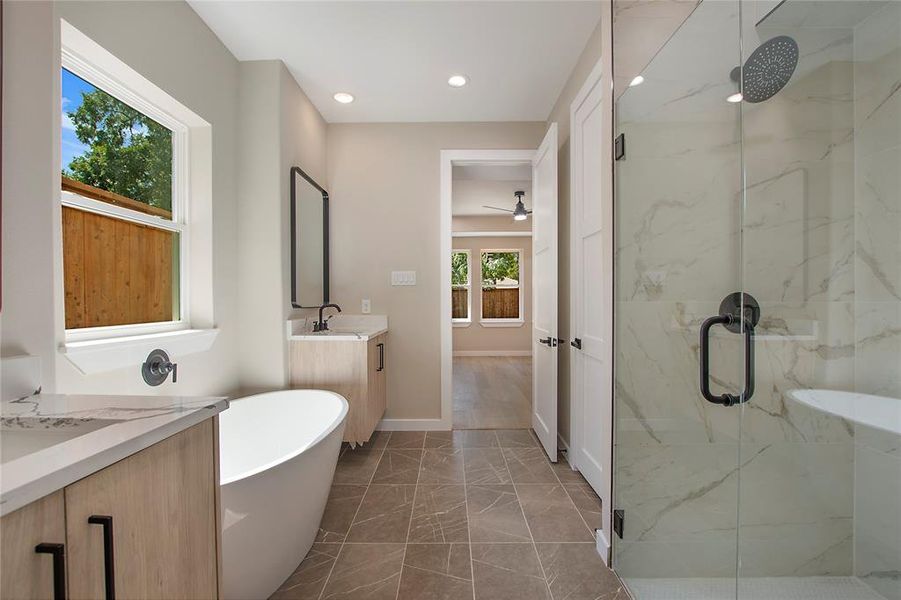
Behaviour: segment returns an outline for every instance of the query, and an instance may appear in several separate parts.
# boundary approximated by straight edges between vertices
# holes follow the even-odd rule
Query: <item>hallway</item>
[[[531,427],[532,357],[453,357],[453,425],[455,429],[525,429]]]
[[[629,597],[614,573],[604,566],[595,550],[592,528],[600,524],[600,503],[586,482],[562,460],[550,464],[529,430],[484,430],[443,432],[377,432],[370,445],[354,450],[345,449],[339,461],[326,510],[314,547],[296,571],[271,598],[281,600],[356,598],[396,600],[582,599],[623,600]]]

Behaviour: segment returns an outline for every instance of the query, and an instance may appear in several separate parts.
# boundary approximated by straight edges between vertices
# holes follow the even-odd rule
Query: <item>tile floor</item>
[[[600,523],[600,501],[585,481],[563,461],[549,463],[530,430],[467,430],[448,432],[413,432],[377,433],[367,447],[342,451],[317,539],[306,559],[271,598],[279,600],[335,599],[398,600],[588,600],[626,600],[629,596],[614,573],[605,567],[596,553],[591,528]]]

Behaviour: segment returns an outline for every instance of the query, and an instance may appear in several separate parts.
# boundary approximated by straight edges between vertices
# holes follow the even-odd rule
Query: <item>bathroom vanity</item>
[[[387,400],[387,344],[388,322],[385,315],[341,315],[332,318],[326,331],[312,332],[312,318],[288,321],[289,361],[290,384],[293,388],[330,390],[340,394],[350,403],[343,440],[357,445],[367,442],[384,414]]]
[[[218,448],[218,414],[229,405],[225,399],[207,398],[36,395],[1,403],[0,416],[2,451],[2,487],[0,491],[0,527],[2,531],[2,598],[35,598],[216,598],[221,597]]]

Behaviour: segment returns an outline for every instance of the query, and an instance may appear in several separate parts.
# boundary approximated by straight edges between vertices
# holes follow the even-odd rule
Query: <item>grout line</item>
[[[415,509],[415,503],[418,492],[419,480],[421,475],[425,441],[427,433],[423,432],[423,445],[420,449],[420,460],[417,472],[417,479],[414,485],[414,491],[411,508],[410,518],[408,522],[408,528],[404,543],[404,551],[400,567],[400,571],[398,579],[398,587],[396,591],[395,600],[399,599],[399,591],[402,583],[402,579],[405,565],[405,560],[409,542],[409,538],[412,525],[412,516]]]
[[[382,448],[377,461],[376,466],[371,475],[362,499],[355,512],[337,554],[326,578],[321,591],[317,598],[321,600],[329,584],[336,565],[342,554],[345,546],[347,543],[347,538],[368,493],[376,472],[385,452],[387,445],[390,440],[391,434],[389,433],[388,439]]]
[[[512,481],[512,473],[509,468],[508,462],[505,454],[502,449],[501,453],[508,471],[511,476],[511,481],[518,504],[532,542],[534,552],[547,588],[549,598],[553,600],[553,597],[544,567],[544,566],[537,551],[537,546],[528,521],[526,517],[516,487],[516,483]]]
[[[553,465],[549,465],[558,482],[567,498],[569,499],[571,504],[582,521],[589,530],[591,536],[595,543],[597,542],[596,532],[586,520],[579,508],[574,501],[566,486],[567,484],[562,481],[556,471]],[[567,466],[571,468],[567,460]],[[579,473],[578,471],[574,471],[572,472]],[[558,457],[560,453],[558,449]],[[593,488],[591,493],[594,493]]]
[[[468,505],[468,486],[466,474],[466,458],[465,449],[461,447],[460,451],[463,464],[464,507],[467,526],[467,543],[470,556],[470,571],[472,595],[473,600],[475,600],[475,583],[473,559],[473,553],[471,532],[470,525]],[[453,440],[453,430],[450,438]]]

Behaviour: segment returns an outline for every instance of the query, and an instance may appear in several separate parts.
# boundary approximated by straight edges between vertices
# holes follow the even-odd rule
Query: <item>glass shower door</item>
[[[760,321],[754,333],[756,394],[741,407],[738,598],[834,598],[844,600],[901,599],[901,278],[901,2],[787,0],[778,5],[747,0],[742,3],[744,88],[741,105],[745,179],[742,218],[742,288],[760,303]]]
[[[738,0],[702,1],[641,73],[644,81],[628,88],[616,102],[616,133],[624,135],[624,156],[615,162],[615,393],[614,508],[622,513],[622,537],[614,538],[614,566],[636,599],[735,598],[738,539],[740,450],[740,407],[707,402],[698,391],[702,357],[699,339],[702,323],[720,313],[722,300],[741,290],[742,151],[739,104],[726,100],[737,91],[729,74],[740,61],[740,8]],[[709,393],[712,399],[743,387],[744,337],[716,324],[709,329]],[[629,39],[616,42],[615,52],[630,52]]]

